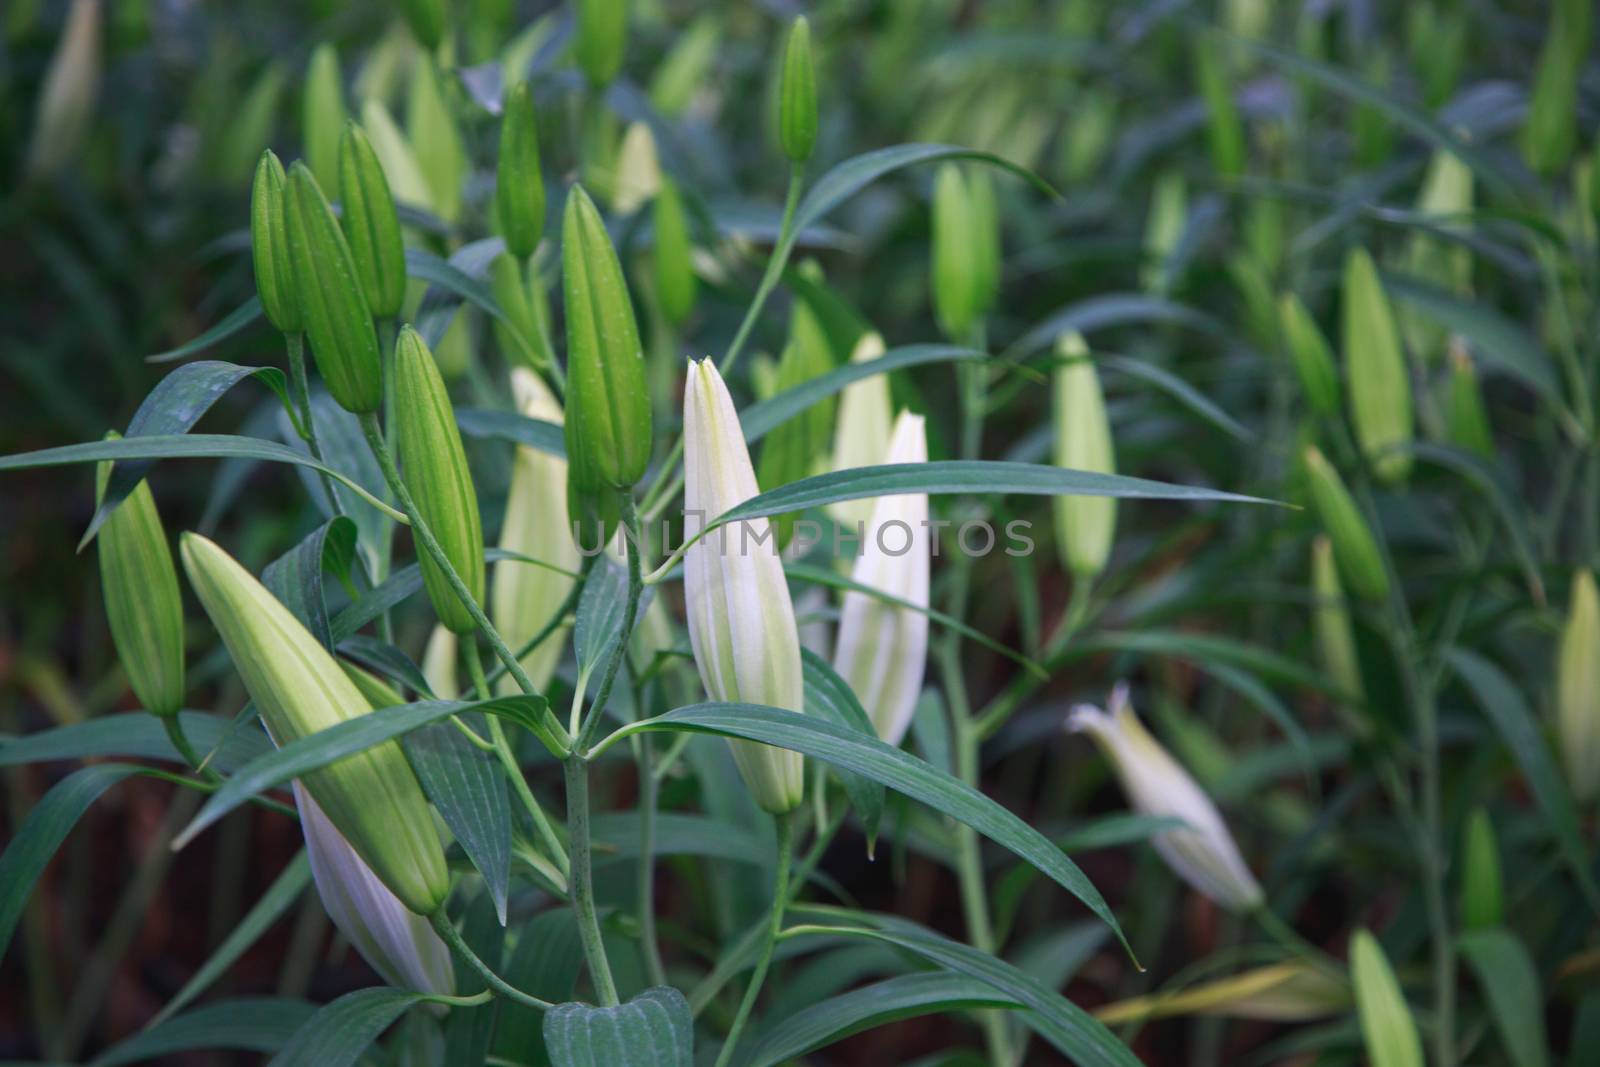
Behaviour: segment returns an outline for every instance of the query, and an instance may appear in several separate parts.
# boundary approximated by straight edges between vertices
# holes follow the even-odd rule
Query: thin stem
[[[1305,939],[1284,920],[1275,913],[1267,903],[1263,902],[1252,909],[1250,914],[1265,933],[1289,953],[1300,958],[1309,965],[1342,981],[1345,977],[1343,968],[1325,952]]]
[[[396,319],[380,316],[376,323],[380,346],[380,360],[383,376],[384,425],[388,428],[386,440],[393,449],[393,435],[396,422],[394,411],[394,353],[396,342]],[[381,584],[388,576],[393,550],[393,529],[387,525],[374,562],[373,585]],[[392,612],[386,608],[379,617],[379,632],[382,639],[392,644],[394,640]]]
[[[493,971],[467,944],[442,907],[429,917],[434,929],[451,949],[474,971],[481,977],[494,993],[523,1005],[540,1010],[547,1010],[554,1007],[552,1003],[515,988]],[[452,999],[439,1001],[443,1003],[457,1003]]]
[[[624,491],[621,495],[621,519],[624,529],[628,574],[628,592],[621,630],[589,712],[581,727],[574,751],[582,753],[592,740],[600,722],[620,667],[626,657],[629,639],[636,622],[642,591],[642,583],[639,542],[641,535],[632,494]]]
[[[324,462],[316,434],[314,417],[310,402],[308,374],[306,367],[303,332],[296,331],[284,334],[290,382],[291,401],[298,410],[299,422],[298,432],[314,459]],[[342,503],[335,491],[332,479],[324,472],[317,472],[330,506],[335,516],[344,514]]]
[[[217,771],[203,765],[203,761],[190,742],[183,727],[178,713],[160,716],[168,737],[180,756],[194,769],[208,779],[214,781],[218,778]]]
[[[519,662],[527,657],[566,623],[574,611],[583,586],[597,556],[589,556],[583,561],[580,571],[562,604],[539,630],[520,648],[515,651]],[[505,665],[501,664],[488,673],[487,680],[492,685],[507,673]]]
[[[601,1006],[615,1006],[619,1001],[600,931],[592,887],[588,770],[588,763],[579,755],[571,755],[564,762],[568,812],[568,835],[571,847],[571,871],[569,889],[572,905],[577,919],[580,942]]]
[[[538,690],[477,602],[420,514],[396,466],[376,417],[370,413],[360,415],[360,422],[369,446],[412,528],[415,538],[434,561],[482,634],[525,694],[539,695]],[[546,713],[546,727],[563,746],[569,742],[566,732],[554,716]]]
[[[788,887],[793,855],[793,816],[789,814],[775,815],[778,854],[772,907],[766,937],[748,986],[742,999],[727,1038],[715,1062],[715,1067],[725,1067],[731,1060],[741,1034],[764,982],[782,926],[788,900]]]

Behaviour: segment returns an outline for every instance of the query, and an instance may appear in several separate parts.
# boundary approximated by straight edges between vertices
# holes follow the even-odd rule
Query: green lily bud
[[[625,132],[617,156],[609,196],[613,211],[620,216],[631,215],[659,193],[663,179],[653,133],[647,123],[636,121],[629,124]]]
[[[974,242],[971,252],[974,260],[973,284],[975,313],[980,316],[990,311],[998,298],[1001,267],[1001,237],[999,213],[992,182],[986,169],[971,169],[965,177],[971,218],[971,232]]]
[[[348,410],[358,414],[375,412],[382,403],[382,372],[376,333],[352,253],[339,224],[309,169],[298,161],[290,168],[287,185],[287,233],[294,280],[315,363],[335,401]]]
[[[325,42],[318,45],[313,52],[307,70],[303,93],[302,130],[306,162],[320,185],[326,188],[336,188],[339,179],[338,170],[339,148],[344,126],[349,117],[345,103],[342,74],[336,51],[331,44]]]
[[[496,177],[495,200],[501,232],[509,252],[520,260],[532,256],[540,240],[545,220],[545,191],[540,159],[537,124],[531,90],[526,82],[517,82],[507,95],[502,119]]]
[[[1246,150],[1245,133],[1233,92],[1233,80],[1226,64],[1226,54],[1204,35],[1196,35],[1191,55],[1201,95],[1205,101],[1208,115],[1207,129],[1209,150],[1214,169],[1225,179],[1238,178],[1244,171]]]
[[[1587,802],[1600,792],[1600,598],[1593,573],[1584,567],[1574,574],[1567,617],[1561,633],[1556,670],[1557,729],[1561,753],[1573,794],[1578,801]]]
[[[1405,480],[1413,464],[1409,447],[1414,435],[1411,381],[1394,316],[1370,254],[1359,246],[1351,251],[1346,261],[1343,289],[1343,345],[1351,416],[1357,440],[1378,479],[1389,484]]]
[[[588,492],[604,486],[626,488],[638,481],[649,463],[652,441],[652,422],[642,345],[621,267],[598,210],[581,186],[574,186],[568,198],[563,221],[563,273],[568,343],[569,377],[565,444],[577,487]]]
[[[362,104],[361,118],[362,124],[381,163],[392,194],[398,202],[429,210],[434,208],[433,195],[412,147],[386,107],[379,100],[369,99]]]
[[[1063,335],[1057,345],[1058,354],[1069,360],[1053,371],[1053,459],[1059,467],[1109,474],[1116,472],[1114,447],[1099,377],[1082,336],[1072,333]],[[1058,547],[1063,564],[1075,575],[1091,578],[1104,570],[1115,537],[1116,499],[1108,497],[1062,495],[1053,499]]]
[[[534,269],[525,280],[519,261],[508,252],[497,256],[491,266],[491,290],[505,318],[492,318],[492,326],[503,354],[518,363],[537,370],[551,366],[554,360],[549,338],[549,315],[544,292]]]
[[[577,0],[575,52],[578,64],[591,86],[602,89],[613,80],[621,68],[626,47],[628,13],[626,0]]]
[[[426,57],[414,67],[407,97],[406,132],[430,191],[435,212],[446,221],[455,222],[460,216],[463,190],[469,167],[465,148],[436,63]]]
[[[1526,119],[1522,132],[1522,149],[1529,166],[1540,173],[1553,174],[1565,167],[1576,146],[1577,130],[1577,102],[1580,76],[1589,52],[1592,0],[1557,0],[1551,5],[1550,26],[1537,66]]]
[[[802,712],[804,699],[798,632],[788,586],[767,518],[735,523],[695,541],[684,555],[685,595],[693,654],[707,693],[715,701],[756,703]],[[713,519],[759,492],[735,406],[713,362],[704,360],[691,363],[684,398],[685,539],[694,538]],[[800,753],[752,742],[734,740],[729,744],[742,776],[759,807],[778,814],[792,810],[803,800],[804,762]]]
[[[1451,152],[1438,150],[1431,160],[1416,207],[1417,214],[1431,218],[1439,229],[1462,232],[1462,218],[1473,210],[1473,176],[1470,168]],[[1456,241],[1449,241],[1419,229],[1412,234],[1406,252],[1405,267],[1410,275],[1462,296],[1470,295],[1473,265],[1472,248]],[[1430,361],[1445,348],[1446,332],[1443,326],[1417,308],[1405,306],[1398,310],[1403,337],[1411,353],[1424,362]]]
[[[520,444],[515,451],[499,547],[574,572],[582,564],[566,509],[567,462],[561,458]],[[520,648],[546,625],[568,596],[574,580],[559,571],[507,559],[494,565],[489,615],[510,647]],[[511,385],[520,415],[562,424],[563,410],[548,386],[532,371],[518,367],[511,371]],[[565,627],[547,636],[521,663],[536,687],[544,690],[560,659],[566,636]],[[508,677],[502,681],[503,692],[515,692]]]
[[[1452,341],[1450,349],[1451,370],[1446,403],[1446,428],[1449,441],[1456,446],[1490,460],[1494,453],[1493,434],[1490,426],[1473,360],[1458,337]]]
[[[669,117],[676,117],[686,110],[703,83],[707,72],[716,57],[719,34],[719,20],[708,12],[695,20],[677,39],[657,69],[650,86],[650,99],[658,111]]]
[[[1327,535],[1319,535],[1313,540],[1311,558],[1311,588],[1314,598],[1312,623],[1319,664],[1324,672],[1344,693],[1365,701],[1365,692],[1350,614],[1338,573],[1331,543]]]
[[[1103,161],[1117,133],[1115,98],[1111,94],[1096,91],[1086,86],[1079,90],[1073,113],[1068,117],[1060,152],[1062,171],[1069,188],[1088,181]]]
[[[362,128],[351,120],[346,126],[339,150],[339,170],[343,226],[371,313],[385,319],[398,316],[404,302],[407,274],[401,230],[395,204],[379,159]]]
[[[476,602],[482,603],[485,580],[483,541],[477,497],[448,394],[431,352],[417,332],[408,325],[401,330],[394,357],[394,403],[397,445],[405,480],[420,514]],[[476,623],[430,554],[420,556],[425,588],[441,622],[456,634],[473,634]]]
[[[763,490],[769,490],[826,469],[835,409],[833,398],[827,398],[776,427],[765,437],[758,465],[758,481]],[[791,312],[789,339],[776,368],[772,393],[780,393],[826,374],[833,369],[832,350],[825,332],[815,313],[805,301],[796,299]],[[775,516],[780,547],[787,547],[792,538],[798,514]]]
[[[52,58],[38,99],[28,152],[27,174],[33,178],[43,178],[59,170],[73,159],[81,145],[92,120],[102,72],[102,0],[73,0],[64,25],[60,41]]]
[[[673,324],[681,324],[692,310],[695,300],[698,281],[693,268],[688,222],[676,183],[664,176],[653,208],[655,281],[662,314]]]
[[[1350,940],[1349,960],[1360,1027],[1368,1060],[1375,1067],[1423,1067],[1425,1062],[1415,1020],[1389,962],[1376,938],[1367,929],[1358,929]]]
[[[784,46],[779,98],[779,130],[781,147],[792,162],[802,163],[809,159],[815,147],[818,125],[818,108],[808,20],[803,16],[797,16],[791,26]]]
[[[266,318],[282,333],[296,333],[302,328],[302,314],[294,279],[287,233],[286,176],[278,157],[269,149],[263,152],[255,172],[251,197],[251,239],[252,259],[257,288]]]
[[[1375,539],[1339,474],[1315,446],[1308,446],[1303,457],[1314,508],[1332,545],[1334,555],[1350,587],[1359,596],[1370,601],[1380,601],[1388,595],[1389,579]]]
[[[184,627],[182,602],[169,545],[148,483],[142,480],[105,521],[97,536],[102,592],[114,646],[133,692],[146,710],[161,716],[176,714],[181,709],[185,688]],[[103,496],[112,464],[106,461],[98,465],[97,506]]]
[[[935,177],[931,236],[933,305],[941,328],[948,338],[959,339],[969,336],[978,315],[980,273],[982,269],[975,251],[979,241],[966,181],[958,165],[948,162],[940,165]]]
[[[1486,811],[1479,806],[1468,818],[1464,835],[1460,906],[1461,925],[1469,930],[1499,926],[1503,918],[1503,881],[1499,852],[1492,823]]]
[[[883,374],[875,374],[851,383],[840,394],[832,447],[831,470],[840,471],[875,465],[886,452],[892,435],[892,411],[888,377]],[[870,519],[874,501],[870,499],[839,501],[827,505],[828,513],[851,530]],[[871,331],[858,341],[850,359],[851,363],[863,363],[880,357],[886,352],[880,334]]]
[[[1296,372],[1309,407],[1319,416],[1330,417],[1337,413],[1340,396],[1338,373],[1330,345],[1305,306],[1294,293],[1285,293],[1279,300],[1279,321],[1284,345]]]
[[[1158,178],[1153,188],[1144,234],[1144,264],[1140,277],[1146,290],[1158,293],[1169,292],[1176,279],[1171,276],[1170,258],[1182,237],[1187,224],[1188,210],[1186,182],[1181,172],[1167,171]]]
[[[444,36],[446,24],[445,0],[399,0],[402,13],[416,40],[426,49],[435,50],[439,48]]]
[[[221,637],[274,742],[286,744],[370,712],[370,705],[336,660],[273,594],[216,544],[197,534],[185,533],[180,540],[180,554],[191,585]],[[387,741],[303,776],[300,780],[355,852],[408,909],[423,915],[435,912],[450,888],[445,856],[425,797],[398,742]]]

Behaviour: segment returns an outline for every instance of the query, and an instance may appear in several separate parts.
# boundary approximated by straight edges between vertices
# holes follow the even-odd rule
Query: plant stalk
[[[778,854],[772,907],[764,944],[726,1040],[713,1067],[727,1067],[737,1047],[738,1041],[762,987],[781,931],[788,902],[788,891],[793,855],[793,814],[775,815]]]
[[[587,761],[575,754],[564,759],[568,813],[568,834],[571,851],[570,897],[577,920],[580,942],[597,995],[603,1008],[620,1003],[601,935],[592,887],[588,768]]]

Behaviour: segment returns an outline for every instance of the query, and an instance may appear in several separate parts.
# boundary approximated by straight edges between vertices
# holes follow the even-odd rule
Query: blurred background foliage
[[[1358,708],[1343,708],[1314,646],[1310,511],[1126,506],[1093,628],[985,750],[984,789],[1052,834],[1124,804],[1096,753],[1059,729],[1066,706],[1131,674],[1155,728],[1220,802],[1279,915],[1338,957],[1354,927],[1377,928],[1419,1006],[1428,1004],[1427,904],[1408,812],[1391,804],[1384,775],[1415,776],[1430,757],[1415,724],[1418,673],[1437,699],[1439,879],[1455,912],[1468,815],[1485,810],[1506,871],[1506,913],[1543,984],[1534,1023],[1574,1065],[1600,1057],[1592,916],[1561,856],[1549,778],[1537,778],[1495,712],[1539,733],[1554,718],[1556,644],[1575,572],[1595,562],[1600,523],[1595,145],[1600,77],[1584,3],[1221,0],[1215,4],[906,0],[634,5],[627,57],[600,122],[582,121],[582,80],[569,61],[570,12],[545,2],[459,0],[453,64],[465,99],[496,100],[504,63],[528,73],[540,108],[546,174],[583,178],[625,216],[624,130],[645,122],[664,170],[686,190],[699,233],[701,297],[677,341],[686,355],[723,351],[750,297],[780,212],[786,169],[774,144],[772,54],[780,28],[804,8],[816,43],[822,122],[814,173],[861,151],[911,140],[973,145],[1034,169],[1063,193],[1055,200],[995,171],[1004,245],[1001,295],[986,324],[990,351],[1029,355],[1076,327],[1102,358],[1121,472],[1306,503],[1300,452],[1311,441],[1349,465],[1343,421],[1306,398],[1279,322],[1280,294],[1296,293],[1337,352],[1345,255],[1364,245],[1385,273],[1409,354],[1424,448],[1409,482],[1371,492],[1411,626],[1397,636],[1384,607],[1356,614]],[[145,358],[191,341],[251,297],[247,181],[261,148],[302,155],[304,88],[313,48],[333,46],[354,106],[388,111],[418,150],[410,241],[445,254],[490,225],[496,119],[487,107],[462,107],[459,134],[431,129],[415,46],[394,9],[376,1],[9,0],[0,16],[0,453],[89,440],[123,425],[166,368]],[[31,906],[25,944],[0,966],[0,1054],[74,1057],[130,1033],[164,1003],[292,854],[298,835],[281,820],[238,821],[175,857],[156,847],[184,813],[160,784],[135,783],[90,817]],[[88,468],[7,474],[0,497],[0,731],[23,732],[134,707],[108,642],[94,568],[73,547],[93,508]],[[1132,935],[1142,974],[1054,894],[996,868],[1009,958],[1030,961],[1081,1003],[1103,1005],[1261,960],[1247,927],[1175,882],[1146,847],[1079,853]],[[832,293],[895,346],[940,337],[928,294],[930,170],[911,170],[867,189],[801,237]],[[170,528],[222,529],[239,558],[258,568],[315,522],[306,492],[284,471],[187,462],[161,465],[151,479]],[[1150,1063],[1357,1062],[1360,1037],[1349,1014],[1296,1030],[1264,1020],[1187,1013],[1122,1031]],[[980,560],[971,624],[1008,644],[1035,651],[1060,616],[1071,582],[1048,552]],[[848,842],[830,852],[825,875],[856,900],[961,934],[949,872],[914,849],[882,849],[872,865]],[[315,901],[230,977],[234,992],[330,995],[371,981],[353,954],[327,956]],[[1050,435],[1049,391],[1022,373],[995,388],[985,456],[1045,459]],[[817,1062],[903,1062],[946,1044],[960,1023],[923,1020],[862,1035]],[[470,314],[440,355],[462,396],[488,397],[504,361],[488,323]],[[1462,974],[1460,1038],[1472,1063],[1532,1063],[1496,1034],[1497,1007]],[[900,373],[896,398],[927,413],[934,458],[955,452],[951,375]],[[277,436],[271,397],[239,389],[200,424]],[[212,349],[242,365],[280,362],[280,340],[258,324]],[[969,648],[968,677],[979,703],[1015,683],[1013,663]],[[7,771],[9,826],[58,774],[38,766]],[[702,881],[673,866],[662,897],[687,917],[707,908]],[[1448,666],[1459,650],[1496,665],[1511,693],[1464,684]],[[1048,504],[1006,500],[1001,514],[1034,520],[1041,548],[1050,546]],[[783,294],[757,330],[758,352],[782,347]],[[646,290],[639,228],[624,221],[618,244]],[[762,906],[749,886],[715,897],[744,917]],[[213,668],[222,709],[241,702],[232,676]],[[1460,422],[1479,389],[1488,434]],[[668,807],[697,801],[688,779],[669,783]],[[1593,807],[1577,808],[1583,843],[1592,847]],[[78,80],[44,108],[52,77]]]

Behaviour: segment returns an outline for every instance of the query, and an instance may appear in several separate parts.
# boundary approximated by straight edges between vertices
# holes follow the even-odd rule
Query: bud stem
[[[180,713],[159,716],[170,740],[181,757],[193,768],[209,780],[214,781],[218,780],[217,772],[213,769],[206,767],[188,739],[180,720]]]
[[[600,932],[592,887],[587,760],[572,754],[564,761],[568,816],[568,834],[571,845],[571,875],[569,879],[570,898],[577,918],[580,942],[601,1007],[617,1006],[619,1000]]]
[[[479,957],[472,951],[448,917],[446,910],[442,907],[429,917],[432,926],[449,947],[499,995],[524,1005],[543,1011],[555,1007],[552,1003],[526,993],[513,987],[496,973]],[[439,998],[441,1003],[454,1003],[458,1001]]]
[[[298,433],[307,446],[313,458],[324,463],[316,435],[314,419],[309,397],[309,388],[304,351],[304,332],[296,331],[284,334],[290,377],[291,400],[299,413]],[[322,485],[334,515],[344,515],[341,501],[335,493],[332,481],[326,472],[318,472]]]
[[[781,931],[789,897],[789,880],[793,856],[793,817],[791,813],[774,816],[778,849],[772,907],[764,944],[726,1040],[715,1062],[715,1067],[726,1067],[731,1061],[741,1034],[764,982]]]

